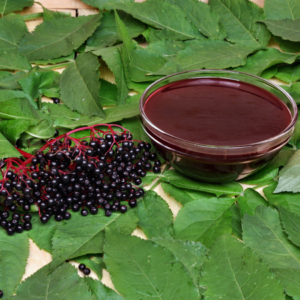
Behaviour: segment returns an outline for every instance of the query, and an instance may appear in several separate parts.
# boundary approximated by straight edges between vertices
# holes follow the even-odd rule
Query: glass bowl
[[[222,183],[234,180],[238,180],[250,175],[264,167],[269,161],[273,159],[283,146],[288,142],[292,135],[298,115],[298,111],[296,103],[288,93],[278,86],[260,77],[240,72],[224,70],[195,70],[170,75],[158,80],[149,86],[141,96],[140,107],[143,128],[152,141],[159,153],[170,162],[173,167],[178,171],[189,177],[202,181],[216,183]],[[168,133],[157,127],[148,119],[144,109],[146,101],[150,95],[158,89],[173,82],[189,79],[198,79],[201,78],[220,78],[243,82],[259,87],[271,93],[285,103],[291,114],[291,122],[281,133],[271,138],[255,143],[238,146],[218,146],[201,144],[182,139]]]

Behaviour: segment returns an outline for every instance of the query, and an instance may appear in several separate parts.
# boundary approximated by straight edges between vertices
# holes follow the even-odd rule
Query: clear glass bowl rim
[[[176,140],[181,143],[189,144],[193,146],[203,147],[208,148],[231,149],[239,149],[258,146],[264,144],[274,141],[277,139],[279,139],[295,126],[298,118],[298,108],[296,103],[292,97],[283,89],[279,86],[265,79],[258,76],[247,73],[229,70],[215,69],[201,69],[199,70],[194,70],[175,73],[164,77],[156,81],[147,87],[143,93],[140,99],[139,106],[142,117],[152,127],[164,135]],[[162,81],[168,78],[177,76],[178,75],[190,73],[191,75],[194,73],[218,73],[239,74],[257,79],[269,85],[283,93],[287,97],[291,104],[294,111],[290,124],[279,134],[273,137],[259,142],[248,144],[229,146],[224,146],[208,145],[197,143],[182,139],[163,131],[152,123],[147,117],[144,110],[144,102],[147,92],[153,87]],[[189,78],[201,78],[201,76],[197,77],[191,77]]]

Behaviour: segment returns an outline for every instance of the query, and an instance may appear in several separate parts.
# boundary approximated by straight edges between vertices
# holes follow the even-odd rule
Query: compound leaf
[[[65,69],[61,76],[60,83],[61,97],[63,102],[69,107],[76,110],[81,113],[87,115],[96,115],[104,118],[105,114],[100,103],[99,92],[100,88],[99,73],[99,65],[97,57],[90,53],[83,53],[77,57],[76,61]]]
[[[226,39],[231,42],[251,47],[253,49],[257,49],[261,48],[266,47],[271,36],[269,32],[264,24],[256,23],[259,19],[260,20],[264,19],[263,9],[262,9],[254,3],[250,1],[246,0],[210,0],[209,4],[212,8],[220,17],[222,23],[225,28],[227,35]]]
[[[224,197],[219,198],[203,199],[195,200],[184,205],[184,206],[179,212],[174,222],[174,238],[179,239],[204,243],[205,246],[210,247],[215,239],[225,233],[232,233],[232,213],[230,209],[235,200],[234,198]]]
[[[55,19],[38,25],[33,33],[26,34],[20,43],[19,51],[30,60],[45,59],[52,59],[70,55],[73,51],[83,44],[86,39],[92,34],[98,25],[100,18],[100,14],[95,15],[82,16],[75,18],[67,17],[69,18]]]
[[[257,255],[248,247],[230,235],[226,234],[218,238],[213,245],[209,254],[210,258],[203,266],[203,271],[201,281],[201,285],[207,286],[207,291],[204,293],[205,299],[210,300],[225,299],[246,300],[284,300],[283,288],[275,277]]]
[[[138,224],[142,229],[148,238],[160,237],[164,237],[168,238],[173,236],[173,214],[165,200],[158,195],[153,191],[148,191],[146,195],[142,198],[137,207],[137,211],[139,219],[140,219]]]
[[[5,295],[3,299],[7,299],[12,296],[14,292],[16,287],[22,278],[22,277],[25,272],[25,267],[27,263],[27,259],[29,254],[29,240],[26,234],[16,235],[12,236],[8,236],[5,230],[0,230],[0,241],[1,245],[0,250],[0,280],[2,287],[1,289],[4,289]],[[2,145],[2,138],[0,133],[0,141],[1,145],[0,150],[1,159],[2,157],[2,151],[6,145]]]
[[[199,299],[198,291],[192,280],[188,275],[182,263],[176,259],[170,251],[156,244],[149,240],[143,240],[137,237],[128,235],[120,234],[111,230],[107,230],[106,234],[104,250],[105,254],[104,261],[111,276],[113,283],[116,288],[126,299],[135,300],[159,299],[164,300],[175,299],[173,300],[185,299],[194,300]]]

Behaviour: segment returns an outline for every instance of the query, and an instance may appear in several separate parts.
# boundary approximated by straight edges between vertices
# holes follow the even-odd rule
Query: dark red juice
[[[145,104],[144,110],[146,115],[151,122],[160,129],[176,137],[189,141],[205,145],[228,146],[244,145],[259,142],[274,137],[283,131],[291,123],[291,116],[290,112],[284,103],[274,95],[269,92],[258,87],[247,83],[225,79],[213,78],[206,79],[205,78],[178,81],[165,86],[157,90],[149,96]]]
[[[144,112],[146,116],[153,125],[149,126],[144,123],[146,131],[152,140],[155,146],[165,158],[169,160],[174,168],[188,176],[204,181],[213,182],[226,182],[242,178],[260,169],[277,154],[280,149],[288,140],[284,138],[279,142],[272,141],[262,146],[252,144],[264,141],[276,136],[285,130],[290,125],[292,118],[290,111],[284,102],[268,91],[259,87],[241,81],[219,78],[196,78],[183,80],[168,84],[156,90],[147,97],[144,106]],[[232,147],[231,148],[205,147],[204,145]]]

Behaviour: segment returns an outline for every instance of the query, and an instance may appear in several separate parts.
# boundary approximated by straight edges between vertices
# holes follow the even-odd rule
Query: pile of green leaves
[[[233,69],[261,76],[267,78],[276,77],[289,84],[284,88],[292,94],[296,101],[300,102],[300,69],[298,54],[300,50],[300,35],[297,28],[300,17],[300,5],[298,0],[266,0],[264,10],[248,0],[210,0],[208,4],[194,0],[148,0],[142,3],[136,3],[131,0],[84,0],[84,2],[100,9],[98,14],[75,18],[63,13],[51,11],[43,7],[43,23],[37,26],[33,33],[29,33],[24,21],[37,17],[36,14],[23,16],[12,13],[33,4],[33,0],[0,0],[0,97],[0,116],[1,148],[5,149],[0,158],[17,154],[7,141],[29,152],[36,150],[41,146],[41,141],[53,137],[57,130],[60,134],[77,127],[99,123],[117,122],[138,115],[138,103],[140,95],[149,84],[162,77],[180,71],[208,68],[219,69]],[[110,68],[115,78],[115,84],[100,78],[99,65]],[[58,106],[40,101],[42,96],[59,98],[62,102]],[[267,46],[272,36],[277,41],[284,52]],[[52,70],[66,66],[62,74]],[[130,91],[137,96],[127,96]]]
[[[160,175],[149,173],[143,180],[144,186],[159,178],[163,190],[178,202],[179,214],[175,217],[166,202],[153,191],[147,192],[136,208],[123,215],[118,213],[107,219],[103,212],[83,218],[77,213],[72,213],[71,221],[58,223],[53,220],[42,225],[36,212],[33,216],[33,231],[10,237],[0,230],[0,289],[4,289],[4,299],[134,299],[203,299],[300,300],[300,201],[300,122],[291,140],[264,169],[238,183],[214,184],[200,182],[187,178],[173,170],[168,170]],[[207,68],[233,69],[261,76],[268,79],[275,77],[285,82],[285,88],[300,105],[300,67],[299,63],[300,41],[300,2],[296,0],[266,0],[264,10],[248,0],[210,0],[208,4],[193,0],[148,0],[143,3],[135,3],[131,0],[83,0],[88,4],[101,9],[99,14],[75,18],[44,8],[44,22],[30,34],[24,21],[37,16],[22,16],[12,13],[34,3],[30,0],[0,0],[0,145],[0,158],[19,155],[13,144],[31,153],[39,148],[44,139],[51,138],[57,130],[61,134],[74,128],[100,123],[118,122],[130,130],[135,139],[149,141],[140,124],[138,102],[141,94],[149,84],[166,75],[180,71]],[[52,254],[53,261],[21,283],[29,252],[29,239],[33,240],[38,246]],[[67,260],[84,263],[95,272],[101,281],[103,268],[108,270],[118,293],[104,286],[100,281],[79,277],[77,271]],[[107,66],[114,74],[115,84],[100,78],[99,65]],[[149,240],[143,240],[130,234],[139,226]],[[40,100],[43,96],[59,98],[63,102],[58,105]],[[267,47],[271,38],[278,42],[282,51]],[[265,199],[255,189],[264,186]],[[253,185],[244,191],[240,183]],[[66,67],[62,74],[55,71],[58,67]],[[127,96],[131,90],[136,96]]]

